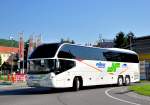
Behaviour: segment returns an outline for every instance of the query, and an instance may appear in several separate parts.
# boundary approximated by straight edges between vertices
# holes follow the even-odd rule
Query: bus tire
[[[123,84],[123,78],[124,77],[120,76],[118,78],[117,84],[118,86],[122,86]]]
[[[79,91],[80,87],[81,87],[81,83],[78,77],[75,77],[73,83],[73,91]]]
[[[126,86],[130,85],[131,81],[130,80],[130,76],[126,76],[125,78],[125,82],[124,85]]]

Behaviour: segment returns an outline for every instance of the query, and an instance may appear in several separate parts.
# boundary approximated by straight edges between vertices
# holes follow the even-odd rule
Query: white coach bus
[[[103,48],[89,47],[77,45],[69,44],[52,43],[50,44],[45,44],[41,45],[35,49],[29,57],[28,60],[27,85],[33,87],[45,87],[60,88],[73,87],[74,90],[78,90],[82,88],[84,86],[103,85],[108,84],[118,84],[119,86],[124,85],[128,85],[132,82],[138,82],[140,78],[139,65],[138,55],[134,52],[129,50],[114,48]]]

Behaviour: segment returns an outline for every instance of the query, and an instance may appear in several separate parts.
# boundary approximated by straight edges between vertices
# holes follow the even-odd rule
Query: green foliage
[[[27,40],[24,45],[25,50],[28,50],[29,44],[29,40]]]
[[[27,64],[28,52],[29,45],[29,41],[28,39],[25,43],[24,56],[24,68],[27,68]],[[21,66],[22,69],[23,65],[23,63],[22,61],[20,66]]]
[[[1,39],[0,40],[0,46],[13,47],[18,47],[18,41],[13,40]]]
[[[130,32],[126,35],[127,37],[128,44],[129,46],[131,42],[131,45],[134,41],[134,33]]]
[[[120,33],[117,33],[116,38],[114,40],[114,45],[115,43],[114,47],[120,48],[124,48],[128,49],[133,46],[131,45],[134,41],[134,34],[131,32],[130,31],[127,35],[122,32],[118,32]]]
[[[121,48],[123,48],[127,46],[127,39],[124,33],[123,32],[119,32],[116,36],[116,38],[114,40],[114,45],[115,43],[114,47]]]
[[[150,84],[145,84],[143,85],[139,85],[131,86],[130,85],[129,90],[131,90],[139,94],[147,96],[150,96]]]
[[[61,37],[60,43],[68,43],[75,44],[75,41],[73,40],[68,39],[66,40],[62,38]]]

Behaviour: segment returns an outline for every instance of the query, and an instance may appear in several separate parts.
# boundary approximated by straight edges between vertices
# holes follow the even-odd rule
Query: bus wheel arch
[[[72,87],[74,91],[77,91],[81,89],[83,85],[83,80],[81,76],[76,76],[75,78],[74,76],[73,85]]]

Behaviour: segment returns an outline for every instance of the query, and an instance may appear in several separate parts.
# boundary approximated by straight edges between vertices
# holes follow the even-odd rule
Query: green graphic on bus
[[[112,66],[107,68],[107,72],[112,72],[110,73],[116,72],[117,68],[120,68],[120,63],[112,63]]]

